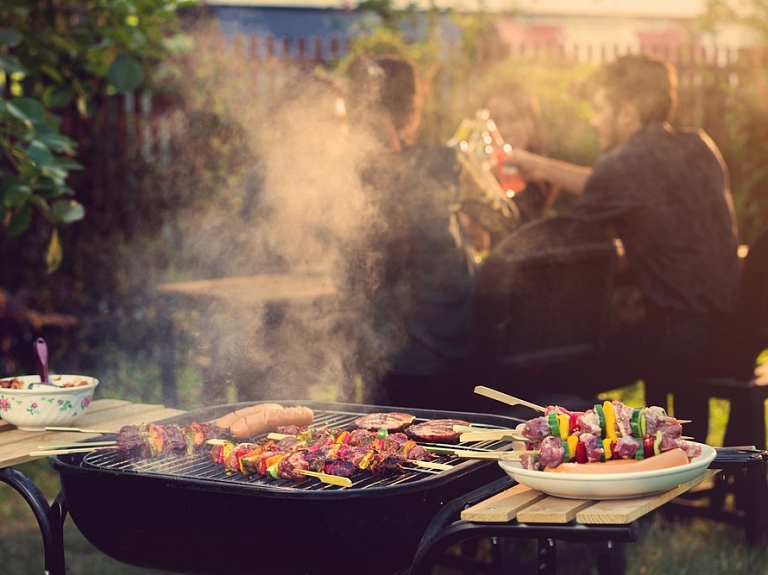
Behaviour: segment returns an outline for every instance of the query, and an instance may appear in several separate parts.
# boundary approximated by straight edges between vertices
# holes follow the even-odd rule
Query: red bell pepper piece
[[[576,445],[575,461],[578,463],[583,464],[588,462],[586,446],[584,442],[580,441]]]

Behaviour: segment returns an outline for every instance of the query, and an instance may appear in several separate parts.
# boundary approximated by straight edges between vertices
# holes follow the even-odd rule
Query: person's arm
[[[592,172],[592,168],[581,166],[542,156],[519,149],[514,149],[511,155],[506,158],[505,162],[516,167],[526,181],[547,182],[554,186],[559,187],[571,194],[578,196],[582,193],[586,182]]]

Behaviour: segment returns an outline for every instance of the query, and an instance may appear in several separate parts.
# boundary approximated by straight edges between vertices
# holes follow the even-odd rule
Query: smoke
[[[375,138],[348,127],[341,116],[343,100],[339,87],[327,79],[307,74],[285,79],[277,90],[272,85],[274,106],[254,101],[254,95],[265,86],[254,85],[263,75],[256,64],[229,57],[223,70],[208,84],[210,104],[235,118],[250,151],[246,165],[237,176],[223,182],[212,201],[185,213],[178,262],[180,276],[198,279],[271,274],[296,274],[303,279],[264,302],[234,304],[211,299],[188,300],[181,314],[193,309],[198,315],[198,350],[206,367],[206,396],[211,400],[300,399],[321,393],[330,400],[357,400],[359,392],[353,385],[360,345],[365,346],[369,372],[376,374],[388,346],[368,324],[365,299],[348,292],[350,259],[365,259],[373,231],[383,227],[379,210],[361,179],[361,167],[380,150]],[[294,297],[303,285],[335,286],[344,296],[317,299]],[[373,276],[381,273],[374,260],[365,264]]]

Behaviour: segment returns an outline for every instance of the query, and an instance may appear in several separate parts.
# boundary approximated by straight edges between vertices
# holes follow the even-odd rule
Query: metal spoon
[[[43,338],[37,338],[33,345],[35,359],[38,367],[38,371],[41,381],[38,383],[31,383],[28,385],[28,389],[32,389],[37,386],[48,386],[59,387],[49,381],[48,374],[48,350],[46,342]]]

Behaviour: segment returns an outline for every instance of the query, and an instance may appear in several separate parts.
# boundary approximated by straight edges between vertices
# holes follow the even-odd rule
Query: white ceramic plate
[[[519,462],[499,461],[499,465],[515,480],[519,483],[553,496],[574,499],[622,499],[649,495],[666,491],[697,477],[714,459],[716,455],[715,449],[700,443],[702,453],[686,465],[665,469],[631,473],[587,474],[552,473],[523,469]]]

